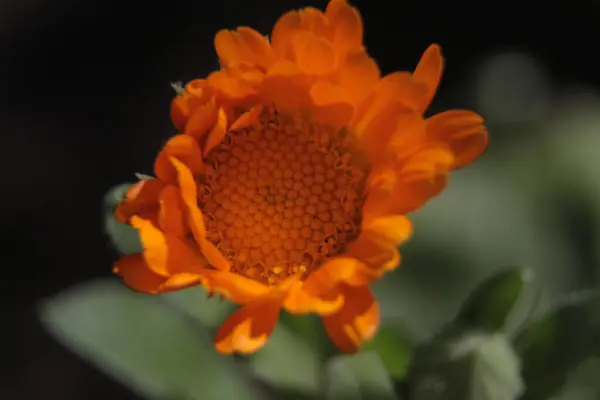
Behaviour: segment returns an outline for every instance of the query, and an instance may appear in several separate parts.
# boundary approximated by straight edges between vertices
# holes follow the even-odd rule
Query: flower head
[[[144,253],[122,257],[114,269],[132,289],[154,294],[200,284],[242,306],[223,323],[214,340],[221,353],[251,353],[263,346],[276,324],[281,308],[293,314],[320,313],[328,334],[340,350],[351,353],[376,333],[380,311],[368,285],[400,264],[398,246],[410,236],[412,227],[405,215],[419,207],[445,187],[449,171],[473,161],[486,148],[487,136],[481,116],[469,111],[449,111],[425,119],[423,114],[433,97],[442,74],[443,62],[438,45],[429,46],[414,72],[396,72],[383,77],[362,44],[363,28],[359,13],[344,0],[331,0],[325,12],[312,8],[288,12],[277,21],[270,39],[247,27],[217,32],[215,46],[222,67],[204,79],[193,80],[172,102],[171,116],[180,133],[169,140],[155,159],[155,178],[136,183],[116,211],[117,218],[139,229]]]

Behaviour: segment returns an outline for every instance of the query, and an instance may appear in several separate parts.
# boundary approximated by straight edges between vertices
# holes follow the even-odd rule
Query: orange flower
[[[399,265],[398,246],[411,235],[411,225],[405,214],[418,208],[445,187],[449,171],[474,161],[485,149],[488,137],[481,117],[470,111],[448,111],[426,119],[423,115],[436,91],[444,65],[438,45],[429,46],[414,72],[396,72],[383,77],[362,44],[363,26],[359,13],[344,0],[331,0],[325,12],[312,8],[287,12],[275,25],[270,39],[247,27],[220,31],[214,41],[222,68],[204,79],[194,80],[172,101],[171,116],[181,134],[171,138],[155,160],[155,178],[137,183],[116,211],[118,219],[138,229],[145,252],[124,257],[116,263],[115,270],[132,289],[148,293],[159,293],[199,284],[212,293],[216,292],[242,306],[223,323],[214,340],[221,353],[251,353],[262,347],[275,327],[281,308],[293,314],[320,313],[328,334],[340,350],[351,353],[377,332],[380,311],[368,285]]]

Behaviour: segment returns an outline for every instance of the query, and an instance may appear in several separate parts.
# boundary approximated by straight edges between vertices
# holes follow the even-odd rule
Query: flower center
[[[364,199],[365,168],[353,164],[349,135],[327,132],[326,128],[313,124],[298,116],[282,115],[271,108],[263,112],[257,124],[241,130],[228,132],[224,142],[209,153],[206,162],[214,168],[205,178],[200,204],[204,211],[208,237],[225,255],[231,262],[233,271],[266,284],[273,284],[294,274],[304,277],[326,259],[339,253],[357,236],[361,221],[361,210]]]

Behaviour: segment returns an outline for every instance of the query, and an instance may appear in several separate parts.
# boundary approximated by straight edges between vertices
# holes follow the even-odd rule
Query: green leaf
[[[597,377],[600,370],[600,357],[595,357],[584,362],[579,365],[570,373],[566,384],[557,396],[552,398],[554,400],[598,400],[600,397],[600,383]]]
[[[132,184],[121,184],[108,191],[104,198],[103,204],[104,208],[104,225],[105,231],[108,236],[111,243],[120,254],[132,254],[141,252],[142,248],[138,233],[135,229],[116,220],[114,213],[115,209],[124,197]]]
[[[519,361],[504,334],[453,329],[449,329],[430,342],[418,348],[411,361],[407,382],[411,400],[516,400],[523,390],[523,385],[519,374],[520,370]]]
[[[287,325],[280,322],[264,347],[250,358],[250,366],[256,377],[262,381],[275,387],[279,390],[292,391],[305,396],[314,396],[318,394],[321,388],[322,363],[316,349],[300,335],[291,329]]]
[[[365,352],[352,355],[343,355],[334,357],[327,363],[326,370],[326,386],[325,390],[327,399],[332,400],[376,399],[380,400],[393,399],[398,399],[397,395],[394,391],[394,385],[377,354],[370,352]]]
[[[217,328],[236,307],[231,303],[217,296],[209,297],[206,291],[200,287],[192,287],[185,289],[176,291],[160,295],[160,298],[180,312],[208,328]]]
[[[110,280],[83,284],[44,302],[40,308],[40,319],[48,330],[61,342],[111,376],[146,398],[153,399],[175,398],[215,400],[244,398],[252,399],[257,398],[248,383],[246,376],[232,358],[219,355],[214,349],[211,336],[205,331],[161,302],[157,297],[141,295],[130,290],[115,281]]]
[[[523,399],[530,400],[545,399],[560,389],[564,384],[570,371],[582,362],[589,358],[600,354],[600,293],[596,291],[588,291],[573,295],[564,301],[552,311],[538,318],[523,328],[516,337],[514,342],[515,348],[522,361],[522,374],[527,386]]]
[[[526,271],[522,269],[512,269],[497,273],[476,288],[464,303],[456,319],[456,323],[466,327],[477,328],[492,332],[501,330],[504,326],[506,320],[519,299],[524,287]]]
[[[376,353],[380,358],[388,374],[394,379],[402,379],[406,375],[409,361],[412,351],[412,341],[407,333],[398,327],[389,325],[384,325],[379,330],[375,338],[363,346],[363,351],[370,351]]]

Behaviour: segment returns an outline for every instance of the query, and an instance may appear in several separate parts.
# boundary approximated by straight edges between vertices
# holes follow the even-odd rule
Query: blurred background
[[[39,317],[40,307],[52,303],[50,324],[67,321],[83,331],[101,323],[106,332],[113,332],[109,316],[123,323],[145,311],[120,316],[119,291],[98,317],[77,308],[77,297],[46,303],[64,291],[101,278],[98,284],[117,291],[119,281],[111,276],[111,265],[118,255],[105,234],[103,198],[114,185],[135,181],[134,172],[150,173],[157,150],[174,131],[167,112],[174,93],[169,83],[205,76],[218,66],[212,43],[217,29],[248,25],[266,34],[283,11],[309,5],[324,8],[326,1],[221,0],[212,2],[176,0],[143,3],[64,0],[0,1],[0,141],[3,184],[0,212],[5,233],[2,248],[5,255],[2,297],[2,359],[7,367],[0,381],[0,399],[141,399],[140,383],[114,366],[108,375],[105,360],[97,355],[118,341],[126,349],[141,337],[126,336],[102,337],[92,352],[85,346],[75,353],[50,334]],[[449,188],[414,216],[415,236],[403,249],[403,267],[376,287],[384,319],[415,340],[422,340],[455,314],[468,292],[485,277],[504,266],[530,266],[533,279],[521,315],[542,310],[553,298],[573,290],[596,287],[600,279],[599,241],[600,211],[600,78],[597,59],[600,3],[594,0],[574,0],[567,4],[509,0],[501,3],[477,1],[385,3],[355,0],[365,22],[366,46],[385,74],[398,69],[413,69],[423,51],[433,42],[441,44],[448,65],[431,113],[453,108],[471,108],[484,115],[491,133],[490,148],[478,162],[453,174]],[[166,302],[208,326],[217,326],[224,305],[203,305],[203,295],[193,292],[191,300],[178,297]],[[199,348],[215,361],[209,334]],[[279,355],[265,364],[289,363],[296,355]],[[135,297],[137,308],[158,300]],[[195,308],[210,308],[209,316],[197,317]],[[235,380],[233,371],[218,376]],[[153,330],[157,344],[165,338]]]

